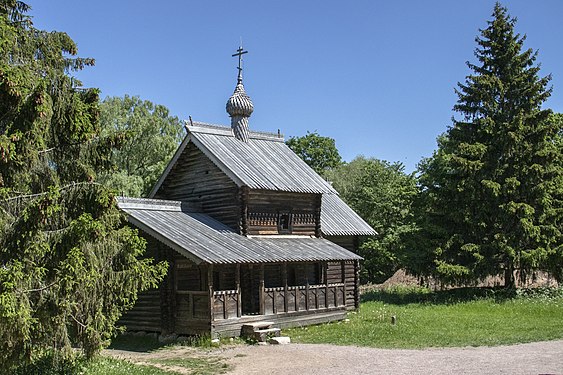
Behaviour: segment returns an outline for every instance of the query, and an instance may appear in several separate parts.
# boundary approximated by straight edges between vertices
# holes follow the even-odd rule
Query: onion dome
[[[246,53],[241,46],[233,56],[238,56],[239,59],[237,84],[233,94],[228,100],[226,104],[226,110],[231,118],[231,126],[235,138],[244,142],[248,142],[249,136],[249,132],[248,119],[251,115],[253,111],[253,104],[249,96],[245,92],[242,80],[242,55]]]
[[[240,116],[245,117],[250,117],[253,111],[253,104],[250,98],[246,93],[241,78],[237,84],[233,94],[228,100],[226,104],[226,110],[230,117]]]

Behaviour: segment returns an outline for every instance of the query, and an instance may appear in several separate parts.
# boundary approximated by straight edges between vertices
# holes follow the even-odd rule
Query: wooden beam
[[[239,187],[241,208],[240,209],[240,218],[239,233],[244,236],[248,236],[248,216],[249,188],[246,186]]]
[[[260,263],[260,275],[259,296],[259,310],[261,315],[265,315],[265,294],[264,287],[265,289],[264,280],[264,263]]]
[[[359,282],[359,275],[360,269],[359,260],[355,260],[354,263],[354,279],[355,287],[354,285],[355,297],[355,307],[357,310],[360,306]]]
[[[213,321],[214,319],[214,304],[213,275],[213,265],[209,263],[207,271],[207,278],[209,294],[209,304],[210,320]]]
[[[237,294],[237,316],[240,317],[242,316],[242,301],[241,297],[240,278],[240,265],[241,264],[237,263],[236,268],[235,280],[236,284]]]
[[[320,238],[322,237],[321,218],[321,216],[322,194],[318,194],[316,197],[315,204],[315,224],[316,222],[315,229],[315,236]]]
[[[288,292],[287,273],[287,263],[283,261],[282,270],[282,280],[284,287],[284,312],[288,312]]]

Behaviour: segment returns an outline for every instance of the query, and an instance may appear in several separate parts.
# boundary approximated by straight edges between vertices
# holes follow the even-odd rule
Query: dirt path
[[[435,375],[464,374],[552,374],[563,375],[563,340],[506,346],[490,347],[443,348],[417,350],[381,349],[347,346],[304,344],[274,345],[260,346],[238,345],[211,350],[202,350],[186,347],[179,347],[147,353],[113,350],[104,351],[106,355],[129,360],[134,363],[155,365],[153,360],[172,358],[220,358],[233,369],[229,374],[236,375],[259,374],[289,374],[293,375],[310,374],[334,375],[371,374],[431,374]],[[180,367],[158,365],[156,366],[188,375],[190,371]]]
[[[439,349],[407,350],[381,349],[326,345],[294,344],[279,346],[240,346],[213,353],[217,355],[226,358],[226,362],[234,366],[234,370],[228,374],[290,374],[294,375],[307,374],[336,374],[340,375],[351,374],[501,374],[563,374],[563,340],[495,347],[443,348]]]

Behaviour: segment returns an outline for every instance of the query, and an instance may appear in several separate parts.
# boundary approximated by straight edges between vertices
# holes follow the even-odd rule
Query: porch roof
[[[175,201],[129,198],[118,198],[118,205],[127,215],[129,222],[150,235],[196,263],[224,264],[233,263],[263,263],[286,262],[319,261],[359,260],[361,257],[325,239],[301,236],[285,237],[281,236],[261,237],[245,237],[238,234],[228,227],[207,215],[201,213],[191,212],[179,202]]]

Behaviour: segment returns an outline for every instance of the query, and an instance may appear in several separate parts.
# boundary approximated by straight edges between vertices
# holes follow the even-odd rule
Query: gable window
[[[291,233],[292,230],[291,215],[289,212],[280,212],[278,215],[278,232],[281,234],[286,234]]]

